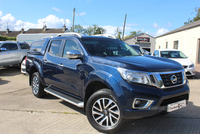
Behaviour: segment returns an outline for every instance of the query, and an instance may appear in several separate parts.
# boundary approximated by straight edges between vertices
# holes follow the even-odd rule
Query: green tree
[[[132,31],[131,30],[130,35],[126,36],[125,39],[127,39],[137,35],[141,34],[141,30],[137,30],[139,31]]]
[[[100,27],[99,26],[94,24],[93,26],[90,26],[85,29],[85,34],[91,35],[100,34],[104,34],[106,31],[104,28]]]
[[[119,27],[118,26],[115,32],[115,36],[119,39],[121,40],[121,37],[122,33]]]
[[[85,29],[79,24],[77,25],[75,25],[74,28],[74,32],[79,33],[84,33]],[[72,31],[72,26],[70,29],[71,33]]]
[[[93,36],[93,28],[94,27],[91,26],[87,27],[84,31],[84,33],[91,36],[92,34]]]
[[[82,26],[78,24],[79,25],[75,25],[74,28],[74,32],[85,34],[91,35],[98,34],[104,34],[106,31],[104,28],[100,27],[97,25],[90,26],[86,28],[82,28],[84,27]],[[71,33],[72,31],[72,26],[70,29]]]
[[[197,12],[196,17],[193,18],[193,22],[194,21],[200,20],[200,7],[198,8],[196,8],[195,11]]]
[[[197,14],[196,15],[191,21],[190,17],[187,22],[184,22],[184,25],[186,25],[198,20],[200,20],[200,7],[198,8],[196,8],[195,11]]]
[[[107,31],[101,27],[98,27],[94,33],[95,34],[103,34]]]

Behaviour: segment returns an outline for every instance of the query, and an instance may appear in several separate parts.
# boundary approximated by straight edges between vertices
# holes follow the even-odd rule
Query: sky
[[[116,29],[119,28],[122,32],[125,18],[125,14],[127,14],[126,20],[125,35],[129,35],[131,31],[136,31],[141,30],[141,32],[146,33],[154,37],[158,36],[178,28],[184,25],[184,22],[194,18],[196,14],[195,9],[200,7],[200,0],[0,0],[0,31],[6,31],[7,27],[12,31],[20,31],[23,27],[26,31],[30,28],[42,28],[45,24],[49,28],[62,28],[64,24],[65,24],[69,30],[73,23],[73,10],[75,7],[75,20],[74,24],[83,26],[85,28],[94,24],[104,28],[107,34],[115,34]]]

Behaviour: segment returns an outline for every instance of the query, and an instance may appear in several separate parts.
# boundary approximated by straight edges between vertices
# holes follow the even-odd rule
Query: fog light
[[[135,103],[136,105],[140,104],[140,100],[136,100]]]
[[[132,108],[133,107],[135,109],[144,109],[149,107],[153,102],[153,100],[143,99],[139,98],[135,98],[133,102]]]

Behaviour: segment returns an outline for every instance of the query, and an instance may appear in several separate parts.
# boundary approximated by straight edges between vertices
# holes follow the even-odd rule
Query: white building
[[[155,49],[166,48],[173,49],[177,49],[183,52],[187,56],[188,56],[190,60],[194,62],[194,64],[200,64],[200,20],[199,20],[187,25],[185,25],[179,28],[169,32],[160,36],[156,37],[156,40]]]
[[[148,51],[153,52],[155,49],[155,38],[145,33],[142,33],[140,34],[127,39],[124,39],[123,41],[130,45],[135,45],[135,44],[139,45],[144,49]]]

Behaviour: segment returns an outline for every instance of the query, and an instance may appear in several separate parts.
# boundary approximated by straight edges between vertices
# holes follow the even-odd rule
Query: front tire
[[[36,72],[32,74],[31,84],[32,90],[33,95],[38,98],[42,98],[41,97],[45,96],[45,94],[46,94],[44,90],[44,86],[41,84],[39,74],[40,73]]]
[[[86,107],[86,111],[87,117],[91,125],[96,129],[101,132],[106,133],[114,133],[118,131],[122,128],[123,125],[125,120],[122,118],[122,114],[119,106],[112,93],[109,89],[102,89],[92,94],[87,103]]]

